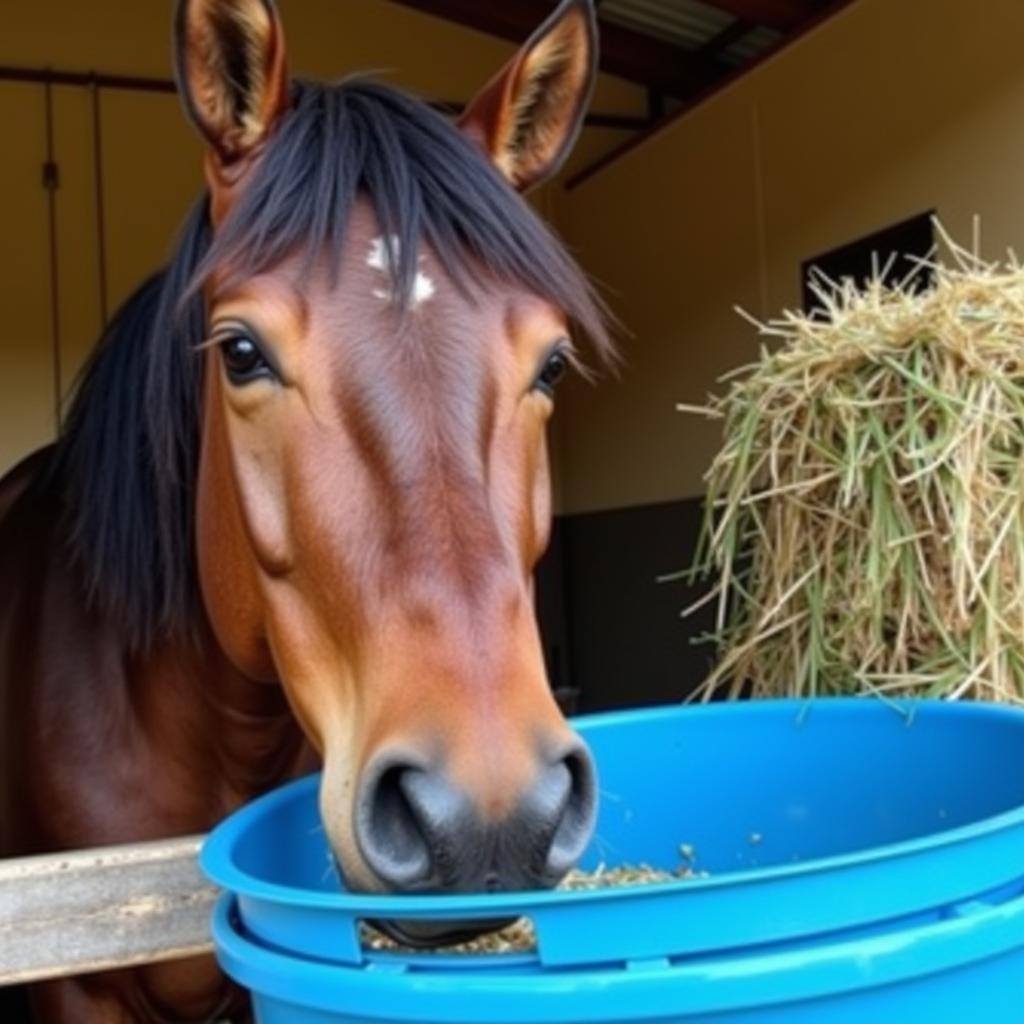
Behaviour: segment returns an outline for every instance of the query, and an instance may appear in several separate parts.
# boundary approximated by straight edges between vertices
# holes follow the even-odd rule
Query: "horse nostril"
[[[546,878],[558,880],[576,864],[591,838],[596,814],[596,787],[595,770],[591,756],[584,746],[580,745],[573,749],[548,771],[547,781],[540,784],[552,787],[552,795],[558,796],[558,806],[552,822],[553,827],[546,853],[543,871]],[[552,800],[550,794],[545,802]]]
[[[419,816],[415,802],[411,800],[407,789],[409,776],[421,769],[399,764],[393,764],[370,771],[363,783],[357,808],[355,827],[356,838],[364,859],[369,867],[382,881],[400,888],[406,888],[426,880],[432,873],[430,839]]]
[[[443,773],[410,764],[390,761],[370,770],[363,784],[356,817],[356,837],[366,863],[382,881],[401,889],[451,886],[457,880],[459,845],[473,835],[473,816],[467,798],[447,782]]]
[[[355,819],[355,836],[366,865],[385,886],[402,891],[493,891],[555,884],[577,862],[589,841],[594,822],[596,785],[591,757],[581,743],[555,761],[546,763],[514,812],[502,820],[486,821],[469,793],[453,784],[444,772],[411,763],[409,759],[381,758],[366,771],[360,790]]]

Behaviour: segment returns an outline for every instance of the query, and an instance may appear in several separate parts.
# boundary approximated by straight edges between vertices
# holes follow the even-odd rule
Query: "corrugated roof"
[[[599,8],[600,19],[657,38],[691,51],[696,51],[736,24],[737,19],[728,13],[701,0],[603,0]],[[745,33],[717,56],[725,63],[740,65],[775,45],[782,37],[782,33],[767,28],[751,26],[750,31]]]
[[[720,59],[725,62],[736,65],[744,64],[775,46],[785,37],[782,32],[765,27],[756,27],[734,43],[720,54]]]
[[[696,49],[730,25],[735,19],[730,15],[699,0],[604,0],[599,7],[601,20],[621,25],[689,49]]]

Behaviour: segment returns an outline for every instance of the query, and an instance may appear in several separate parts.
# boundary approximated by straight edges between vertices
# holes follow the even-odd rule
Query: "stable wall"
[[[66,399],[77,372],[102,327],[104,305],[110,312],[166,257],[175,231],[201,188],[199,146],[173,95],[101,90],[96,109],[89,88],[61,86],[52,88],[54,147],[61,183],[55,195],[56,276],[51,275],[49,200],[41,179],[47,151],[45,88],[0,81],[0,118],[5,130],[0,163],[0,310],[4,323],[0,347],[0,472],[54,435],[60,400]],[[383,0],[280,0],[294,73],[327,80],[368,69],[429,99],[465,101],[513,54],[514,45]],[[0,65],[170,78],[172,0],[36,0],[6,5],[0,43]],[[593,108],[606,113],[644,115],[646,99],[640,87],[602,75]],[[628,132],[587,128],[567,173],[572,173],[622,141]],[[106,285],[102,288],[98,236],[97,167],[101,173]],[[542,210],[550,208],[549,194],[536,197]]]
[[[738,304],[763,319],[800,303],[801,261],[933,207],[956,238],[971,241],[973,214],[981,214],[984,251],[999,256],[1009,245],[1024,253],[1024,6],[1017,0],[989,0],[978,6],[951,0],[857,0],[850,7],[560,197],[558,215],[563,231],[627,328],[622,375],[593,386],[573,382],[559,396],[557,449],[570,642],[567,656],[587,707],[679,698],[701,678],[714,653],[689,642],[706,623],[680,622],[679,611],[696,595],[679,584],[656,584],[655,577],[689,563],[698,522],[703,475],[720,442],[720,424],[675,411],[677,402],[697,404],[719,388],[720,375],[755,358],[761,339],[732,309]]]
[[[626,365],[619,380],[566,389],[560,414],[563,511],[569,513],[633,506],[697,495],[719,437],[718,425],[675,412],[676,402],[700,403],[722,373],[754,358],[760,340],[732,310],[736,304],[764,318],[799,303],[801,261],[932,207],[954,235],[970,243],[972,215],[981,214],[984,251],[999,256],[1010,245],[1024,251],[1024,8],[1018,0],[988,0],[981,6],[953,0],[858,0],[844,11],[559,198],[559,225],[589,271],[600,281],[631,336],[622,343]]]

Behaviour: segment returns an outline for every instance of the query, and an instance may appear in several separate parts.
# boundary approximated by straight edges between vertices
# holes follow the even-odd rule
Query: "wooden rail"
[[[0,986],[183,957],[210,951],[209,918],[218,890],[205,880],[198,869],[197,855],[203,836],[183,838],[0,861]]]

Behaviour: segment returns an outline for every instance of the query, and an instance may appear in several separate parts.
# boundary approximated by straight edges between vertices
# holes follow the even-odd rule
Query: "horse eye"
[[[551,397],[557,384],[564,378],[569,366],[569,359],[565,352],[556,349],[548,358],[535,383],[535,388]]]
[[[256,343],[250,338],[244,335],[234,335],[221,342],[220,346],[223,359],[229,378],[235,384],[245,384],[257,378],[270,376],[273,372]]]

